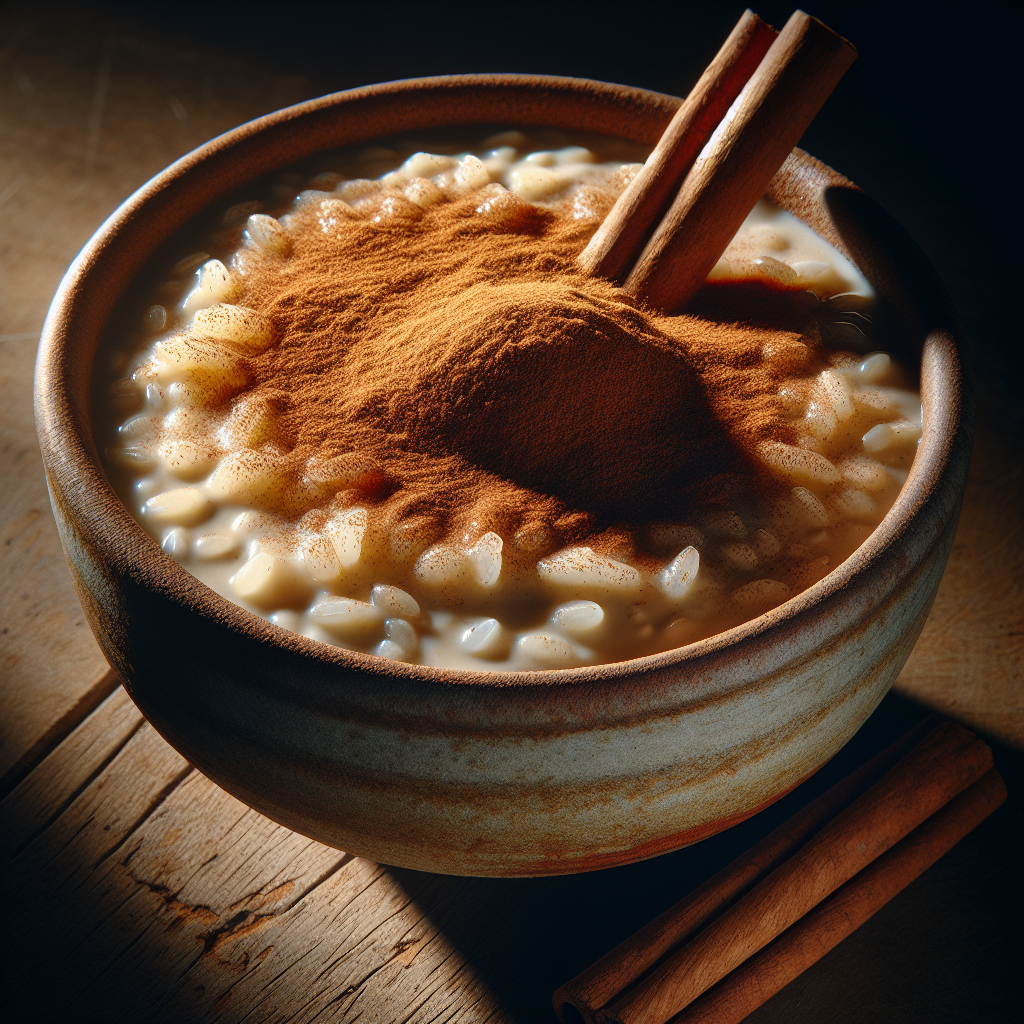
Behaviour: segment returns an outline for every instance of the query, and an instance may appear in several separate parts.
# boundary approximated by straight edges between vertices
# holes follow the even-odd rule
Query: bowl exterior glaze
[[[36,417],[52,503],[71,572],[94,634],[148,721],[201,772],[270,818],[322,842],[389,864],[446,873],[510,876],[578,872],[630,862],[693,843],[757,812],[814,772],[852,736],[888,690],[915,643],[935,594],[954,535],[971,447],[961,351],[951,310],[932,269],[902,231],[851,183],[801,151],[794,151],[768,193],[849,254],[881,292],[911,351],[921,358],[925,433],[907,485],[890,513],[861,549],[817,585],[766,615],[688,648],[623,663],[535,673],[469,673],[403,665],[322,645],[280,629],[219,597],[165,555],[131,518],[104,478],[90,428],[90,381],[97,345],[115,305],[157,246],[209,204],[257,177],[319,151],[412,129],[462,124],[539,125],[585,129],[653,145],[679,103],[675,98],[603,83],[519,76],[464,76],[395,83],[324,97],[243,126],[190,154],[142,188],[107,221],[69,270],[51,306],[37,362]]]

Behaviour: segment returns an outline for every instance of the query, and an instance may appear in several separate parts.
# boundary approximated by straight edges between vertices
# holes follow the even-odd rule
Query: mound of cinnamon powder
[[[265,312],[273,323],[276,342],[252,361],[253,390],[272,399],[296,461],[354,454],[380,462],[388,476],[378,513],[394,522],[426,517],[446,532],[492,529],[507,536],[525,524],[554,524],[564,542],[577,541],[616,524],[635,526],[653,519],[683,519],[696,507],[724,507],[763,470],[749,455],[761,439],[792,440],[777,398],[782,380],[813,357],[797,333],[652,313],[628,301],[608,282],[584,277],[574,264],[597,222],[527,205],[507,194],[492,202],[477,193],[418,214],[403,208],[395,217],[327,218],[314,202],[294,215],[302,224],[289,257],[260,259],[248,265],[245,304]]]

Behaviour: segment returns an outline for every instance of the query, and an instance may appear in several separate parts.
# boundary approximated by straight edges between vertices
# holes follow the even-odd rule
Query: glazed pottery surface
[[[925,431],[909,480],[887,518],[856,553],[818,584],[764,616],[690,647],[636,660],[581,669],[519,673],[471,673],[407,665],[322,645],[274,626],[213,593],[162,552],[133,520],[103,476],[90,425],[90,382],[96,350],[115,305],[160,244],[209,205],[259,177],[317,152],[413,129],[458,125],[551,126],[597,132],[654,145],[680,101],[637,89],[578,80],[495,75],[398,82],[325,97],[247,124],[190,154],[143,187],[106,222],[68,271],[50,310],[37,360],[36,417],[53,507],[75,583],[97,639],[147,719],[197,768],[237,797],[282,824],[328,844],[389,864],[454,874],[537,875],[586,871],[651,856],[702,839],[752,814],[812,774],[852,736],[890,687],[918,637],[938,585],[955,530],[971,446],[961,346],[947,300],[929,264],[901,230],[862,191],[805,153],[794,151],[767,193],[848,254],[878,289],[912,359],[920,359]]]

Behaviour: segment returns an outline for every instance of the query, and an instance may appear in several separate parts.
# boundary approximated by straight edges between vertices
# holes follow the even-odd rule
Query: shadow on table
[[[994,757],[1011,793],[1005,805],[849,938],[747,1019],[753,1024],[804,1021],[953,1021],[1008,1021],[1020,1018],[1019,965],[1021,961],[1020,873],[1016,850],[1021,820],[1024,754],[993,742]],[[554,1022],[551,992],[657,915],[840,779],[892,742],[928,713],[924,707],[891,693],[849,744],[810,780],[768,809],[728,831],[689,848],[645,862],[582,875],[532,879],[464,879],[393,868],[390,874],[464,958],[516,1024]]]

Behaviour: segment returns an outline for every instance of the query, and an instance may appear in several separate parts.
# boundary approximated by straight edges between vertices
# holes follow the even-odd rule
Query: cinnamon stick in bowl
[[[850,43],[804,12],[796,10],[773,43],[774,31],[748,10],[674,117],[644,167],[622,195],[579,258],[580,267],[589,274],[623,282],[625,292],[664,312],[675,312],[695,295],[722,253],[857,54]],[[751,66],[762,52],[763,56],[751,75]]]
[[[580,267],[589,274],[620,282],[625,279],[653,232],[672,203],[685,176],[721,121],[777,38],[777,32],[748,9],[743,14],[723,45],[682,104],[643,167],[620,197],[579,257]]]
[[[683,306],[698,290],[744,220],[856,56],[853,45],[804,12],[795,11],[687,175],[672,206],[655,231],[626,280],[625,291],[655,308],[671,312]]]

